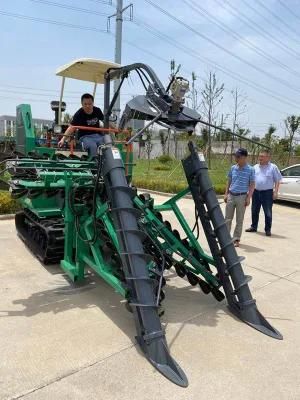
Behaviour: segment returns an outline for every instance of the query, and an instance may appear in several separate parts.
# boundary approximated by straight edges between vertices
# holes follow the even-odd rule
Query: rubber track
[[[15,223],[18,234],[28,247],[41,262],[45,264],[54,264],[60,262],[64,254],[64,225],[63,218],[45,218],[41,219],[28,209],[24,209],[16,214],[15,219]]]

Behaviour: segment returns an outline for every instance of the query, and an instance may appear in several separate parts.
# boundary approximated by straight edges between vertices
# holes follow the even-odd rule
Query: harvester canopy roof
[[[88,58],[82,58],[73,61],[61,67],[56,71],[56,75],[68,78],[76,79],[84,81],[88,81],[99,84],[104,84],[104,76],[106,72],[109,68],[120,68],[121,65],[103,60],[92,59]]]

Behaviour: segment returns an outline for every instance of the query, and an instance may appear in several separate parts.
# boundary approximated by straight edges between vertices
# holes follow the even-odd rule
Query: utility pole
[[[122,33],[123,17],[123,13],[130,7],[130,22],[133,18],[133,4],[126,5],[123,9],[123,0],[116,0],[116,13],[108,17],[108,32],[110,28],[110,20],[112,17],[116,17],[115,36],[115,56],[114,60],[116,64],[121,64],[122,54]],[[115,106],[113,111],[117,116],[119,122],[120,110],[120,93],[116,101]],[[120,80],[118,79],[114,81],[114,93],[116,92],[120,82]]]
[[[195,110],[197,110],[197,95],[195,86],[195,82],[197,78],[195,72],[192,72],[192,108]]]

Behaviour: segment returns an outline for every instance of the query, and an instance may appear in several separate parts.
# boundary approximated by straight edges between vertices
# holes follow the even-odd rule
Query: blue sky
[[[245,99],[246,111],[240,118],[241,126],[250,128],[253,134],[263,135],[271,122],[276,125],[279,133],[283,134],[283,119],[290,113],[300,114],[300,34],[300,1],[284,0],[152,0],[160,7],[185,24],[179,23],[144,0],[132,0],[134,7],[134,22],[125,21],[123,29],[123,46],[122,63],[144,62],[152,66],[163,82],[167,83],[169,72],[169,60],[174,59],[183,66],[181,74],[190,80],[192,71],[196,72],[199,91],[203,88],[203,82],[209,71],[215,72],[219,81],[225,84],[224,98],[219,107],[219,115],[227,116],[226,123],[231,126],[233,107],[231,91],[237,87]],[[101,0],[1,0],[0,5],[1,37],[0,44],[0,114],[15,114],[16,105],[22,102],[31,103],[34,117],[41,118],[53,118],[49,103],[59,96],[60,79],[54,75],[56,68],[76,58],[87,57],[110,60],[114,59],[114,22],[111,23],[112,34],[105,33],[107,22],[106,16],[115,13],[114,4],[110,5]],[[72,114],[79,106],[79,99],[81,91],[91,91],[91,85],[69,80],[66,85],[67,111]],[[122,105],[142,89],[133,75],[124,88],[122,95]],[[96,104],[102,105],[101,87]],[[58,5],[84,9],[80,11],[56,6]],[[58,21],[58,25],[42,22],[38,20]],[[174,40],[173,46],[169,38]]]

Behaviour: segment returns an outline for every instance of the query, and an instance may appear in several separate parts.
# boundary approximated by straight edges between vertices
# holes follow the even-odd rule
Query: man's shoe
[[[240,243],[240,241],[238,240],[234,240],[233,245],[234,243],[234,247],[239,247]]]
[[[270,231],[266,231],[265,235],[266,233],[266,236],[270,236],[269,237],[271,236],[271,232]]]
[[[244,231],[249,232],[257,232],[257,230],[252,227],[249,228]]]

